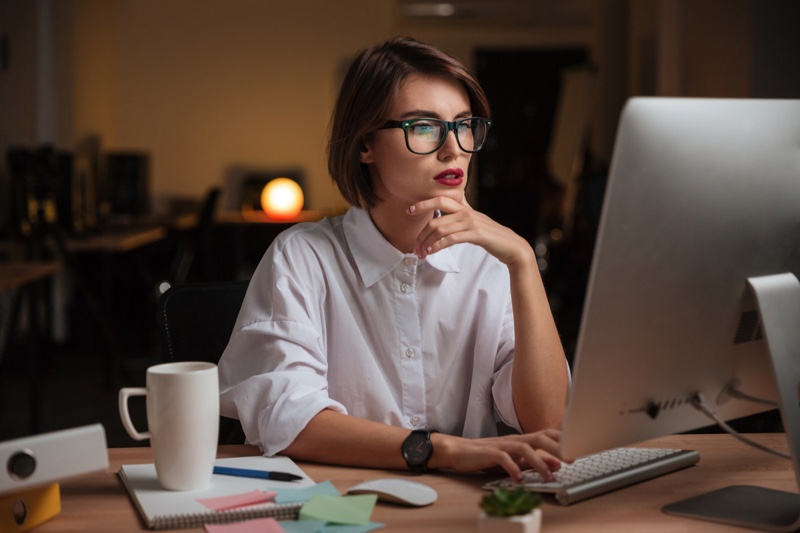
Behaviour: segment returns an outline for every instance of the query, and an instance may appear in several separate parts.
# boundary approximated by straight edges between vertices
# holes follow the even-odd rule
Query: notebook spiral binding
[[[302,502],[278,504],[273,503],[257,506],[204,513],[168,515],[161,516],[154,520],[153,529],[162,530],[201,527],[206,524],[214,524],[227,523],[252,519],[271,517],[277,520],[297,520]]]

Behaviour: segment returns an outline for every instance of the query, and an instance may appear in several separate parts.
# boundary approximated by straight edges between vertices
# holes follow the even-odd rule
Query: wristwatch
[[[402,455],[408,466],[409,470],[419,473],[423,473],[428,470],[427,465],[433,453],[433,446],[430,437],[431,433],[436,432],[431,430],[413,430],[404,441],[401,447]]]

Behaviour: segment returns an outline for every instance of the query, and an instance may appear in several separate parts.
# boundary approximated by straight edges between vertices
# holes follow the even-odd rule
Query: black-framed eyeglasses
[[[473,153],[481,150],[486,140],[487,133],[492,124],[490,120],[480,117],[470,117],[450,122],[433,118],[416,118],[399,121],[390,120],[378,129],[385,129],[398,128],[403,129],[408,150],[415,154],[424,155],[434,153],[443,146],[450,131],[454,131],[458,146],[465,152]]]

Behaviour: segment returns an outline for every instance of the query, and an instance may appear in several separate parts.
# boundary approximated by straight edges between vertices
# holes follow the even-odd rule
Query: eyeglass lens
[[[432,119],[419,119],[409,123],[405,130],[409,149],[415,153],[424,154],[431,153],[439,149],[444,143],[450,128],[446,122]],[[485,140],[488,127],[486,119],[480,118],[469,118],[452,123],[458,144],[462,150],[470,152],[480,150]]]

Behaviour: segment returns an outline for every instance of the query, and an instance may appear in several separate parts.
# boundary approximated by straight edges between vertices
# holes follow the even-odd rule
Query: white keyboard
[[[566,505],[693,465],[699,461],[700,456],[696,451],[664,448],[617,448],[581,458],[570,464],[564,463],[559,471],[554,472],[555,482],[546,482],[536,471],[526,471],[524,480],[518,483],[510,477],[485,484],[483,488],[491,490],[499,486],[511,488],[522,486],[534,492],[553,494],[559,503]]]

